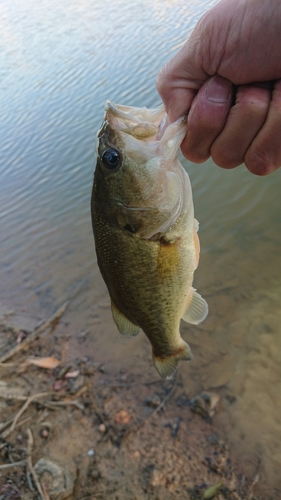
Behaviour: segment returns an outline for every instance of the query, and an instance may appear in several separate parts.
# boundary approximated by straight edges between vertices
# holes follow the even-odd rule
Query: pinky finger
[[[277,80],[275,83],[273,92],[266,121],[256,137],[255,137],[244,158],[245,165],[251,172],[257,175],[266,175],[281,167],[281,80]]]

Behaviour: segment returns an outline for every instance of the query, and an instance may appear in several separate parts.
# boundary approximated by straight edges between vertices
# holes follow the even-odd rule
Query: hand
[[[187,133],[181,147],[185,157],[193,162],[200,163],[212,156],[215,163],[224,168],[233,168],[244,162],[250,171],[258,175],[265,175],[277,169],[281,164],[281,48],[280,44],[281,22],[281,0],[223,0],[201,18],[188,40],[176,56],[172,58],[160,72],[157,79],[157,87],[165,105],[169,117],[172,122],[188,111],[188,122]]]

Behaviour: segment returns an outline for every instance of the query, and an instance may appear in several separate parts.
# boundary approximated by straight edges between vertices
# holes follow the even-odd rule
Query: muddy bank
[[[20,328],[19,321],[27,326],[28,322],[3,310],[0,332],[1,358],[18,346],[18,352],[13,356],[6,355],[0,366],[0,500],[18,499],[31,500],[42,498],[60,500],[64,498],[124,500],[143,499],[199,499],[204,498],[233,499],[270,499],[261,491],[262,485],[255,477],[246,477],[220,433],[217,416],[221,410],[221,403],[216,393],[205,393],[194,399],[187,393],[180,370],[172,380],[162,381],[155,375],[151,380],[126,370],[113,371],[93,357],[77,354],[76,358],[69,359],[69,337],[60,332],[58,322],[65,312],[63,308],[31,332],[24,326]],[[88,332],[83,330],[78,337],[78,345],[86,345]]]

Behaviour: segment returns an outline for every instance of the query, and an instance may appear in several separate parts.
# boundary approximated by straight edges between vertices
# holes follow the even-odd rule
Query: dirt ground
[[[258,478],[247,478],[233,460],[229,447],[220,437],[220,430],[216,424],[216,413],[220,411],[219,397],[214,393],[204,393],[192,399],[185,393],[179,372],[173,379],[164,381],[157,378],[145,384],[142,379],[122,370],[113,378],[106,367],[87,356],[67,365],[67,337],[56,334],[57,325],[64,312],[64,306],[32,332],[15,326],[12,315],[3,314],[0,325],[0,500],[62,500],[69,497],[78,500],[94,499],[117,500],[194,500],[198,499],[265,500],[258,493]],[[81,343],[85,333],[81,332]]]

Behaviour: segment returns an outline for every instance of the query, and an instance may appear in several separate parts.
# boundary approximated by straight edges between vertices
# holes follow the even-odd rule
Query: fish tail
[[[153,354],[153,360],[155,367],[162,378],[171,378],[173,374],[176,370],[179,360],[187,360],[185,361],[191,360],[193,356],[190,348],[188,344],[182,340],[179,350],[178,348],[173,354],[168,357],[159,357]]]

